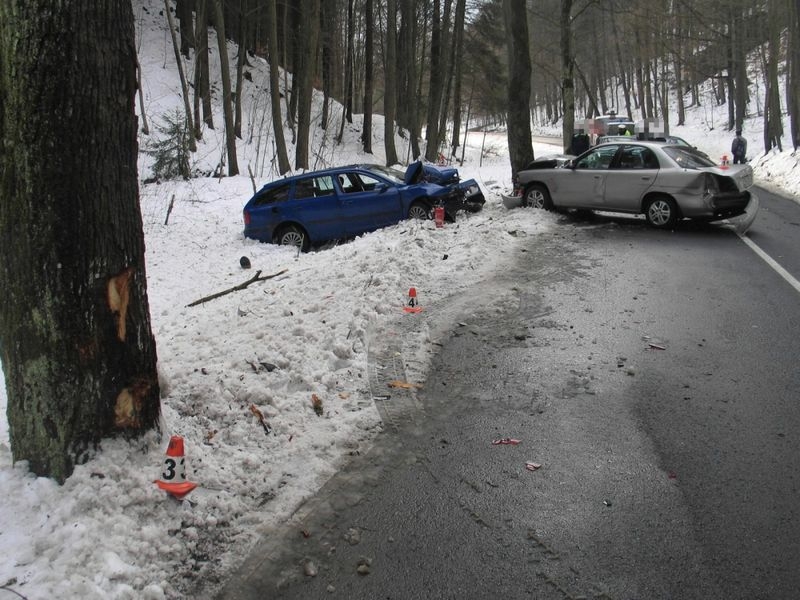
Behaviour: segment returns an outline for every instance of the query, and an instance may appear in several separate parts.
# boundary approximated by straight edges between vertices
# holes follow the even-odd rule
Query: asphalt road
[[[783,276],[732,231],[716,226],[687,225],[674,232],[653,231],[641,219],[598,217],[580,222],[563,216],[552,233],[533,237],[515,265],[475,289],[471,298],[452,298],[439,332],[441,348],[424,388],[413,397],[395,399],[404,409],[387,413],[389,426],[368,455],[357,458],[283,529],[269,534],[219,598],[474,599],[792,599],[800,589],[800,424],[797,334],[800,329],[800,291],[790,281],[800,275],[800,254],[796,242],[800,206],[762,193],[762,210],[748,237],[786,271]],[[493,444],[505,438],[519,440],[519,444]]]

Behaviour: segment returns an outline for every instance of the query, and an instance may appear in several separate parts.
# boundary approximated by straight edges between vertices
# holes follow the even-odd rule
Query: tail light
[[[249,226],[251,221],[251,217],[249,211],[245,210],[243,212],[243,216],[244,224],[245,226]]]

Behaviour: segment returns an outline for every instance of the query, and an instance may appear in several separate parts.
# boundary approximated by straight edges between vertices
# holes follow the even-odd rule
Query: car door
[[[558,207],[569,208],[602,208],[606,178],[611,164],[620,146],[616,144],[607,144],[594,148],[579,158],[572,168],[554,171],[559,176],[555,186],[551,186],[551,192],[555,203]]]
[[[396,223],[404,217],[402,213],[399,190],[394,186],[375,175],[362,171],[353,170],[340,173],[337,178],[341,192],[341,212],[344,223],[349,235],[354,236]]]
[[[284,213],[282,216],[284,221],[298,221],[307,231],[312,240],[321,241],[347,237],[347,232],[343,222],[339,199],[333,184],[333,178],[329,175],[323,176],[308,176],[295,181],[292,202],[283,206]]]
[[[641,200],[647,191],[652,187],[659,170],[659,164],[654,152],[645,146],[626,144],[622,149],[616,159],[612,164],[606,178],[603,202],[603,206],[608,210],[617,210],[625,212],[639,212],[641,208]]]

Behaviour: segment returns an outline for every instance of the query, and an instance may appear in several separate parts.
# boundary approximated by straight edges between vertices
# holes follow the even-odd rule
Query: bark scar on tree
[[[108,280],[107,298],[109,307],[116,320],[117,338],[124,343],[126,335],[126,318],[130,295],[130,284],[134,271],[133,267],[129,267]]]
[[[132,428],[137,429],[141,427],[141,421],[140,416],[145,403],[145,399],[151,387],[150,383],[145,378],[141,378],[134,381],[130,386],[123,389],[119,394],[116,399],[114,411],[114,423],[116,427],[121,429]]]

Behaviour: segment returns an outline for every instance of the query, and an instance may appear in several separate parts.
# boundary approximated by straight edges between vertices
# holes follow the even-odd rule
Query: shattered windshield
[[[394,168],[378,165],[370,165],[367,169],[377,173],[397,184],[404,184],[404,176],[402,172]]]
[[[694,169],[718,166],[706,156],[690,147],[684,146],[665,146],[663,149],[665,153],[677,163],[680,167]]]

